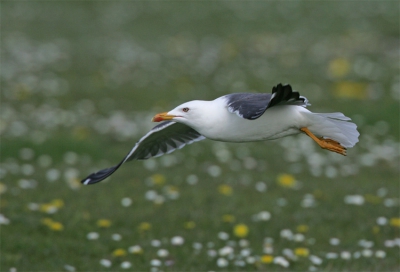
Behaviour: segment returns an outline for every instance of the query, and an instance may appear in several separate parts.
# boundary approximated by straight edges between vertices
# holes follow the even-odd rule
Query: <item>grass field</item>
[[[0,271],[396,271],[400,270],[399,127],[399,5],[389,1],[349,2],[192,2],[38,2],[3,2],[1,12],[0,199],[1,252]],[[320,149],[308,137],[301,135],[268,142],[231,144],[205,140],[160,158],[126,164],[105,182],[91,186],[81,186],[79,181],[90,173],[117,163],[154,124],[150,122],[152,115],[193,99],[209,100],[230,92],[268,92],[279,82],[288,83],[310,100],[314,112],[343,112],[357,123],[361,134],[359,143],[344,157]]]

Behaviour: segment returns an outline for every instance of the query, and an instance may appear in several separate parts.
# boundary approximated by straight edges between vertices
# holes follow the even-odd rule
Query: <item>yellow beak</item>
[[[162,112],[164,113],[159,113],[155,115],[152,119],[152,122],[159,122],[168,120],[172,120],[175,116],[176,115],[168,115],[168,113],[166,112]]]

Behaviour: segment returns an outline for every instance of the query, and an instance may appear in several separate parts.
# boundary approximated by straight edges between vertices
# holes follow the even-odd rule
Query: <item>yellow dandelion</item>
[[[321,190],[317,189],[313,191],[313,194],[315,198],[320,199],[324,198],[324,192]]]
[[[56,231],[62,231],[64,228],[62,224],[63,223],[57,222],[52,222],[48,224],[48,226],[51,230]]]
[[[233,191],[232,187],[228,185],[224,184],[223,184],[218,187],[218,189],[219,193],[223,195],[228,196],[232,195]]]
[[[166,186],[164,189],[166,193],[170,199],[177,199],[179,196],[179,191],[178,187],[172,186]]]
[[[83,140],[88,138],[90,134],[90,130],[86,127],[82,126],[77,126],[73,128],[72,134],[75,138],[79,140]]]
[[[184,228],[187,229],[191,229],[195,228],[196,225],[194,221],[186,221],[188,222],[184,222]]]
[[[84,211],[81,213],[81,217],[85,220],[89,220],[91,217],[90,213],[88,211]]]
[[[0,208],[3,208],[7,206],[8,205],[8,201],[4,199],[0,199]]]
[[[379,226],[375,226],[372,228],[372,232],[375,234],[378,234],[380,231],[380,227]]]
[[[114,250],[112,254],[115,257],[122,257],[127,255],[127,251],[124,249],[119,248],[119,249]]]
[[[293,175],[287,174],[280,174],[277,179],[279,185],[286,188],[294,188],[297,184],[297,182]]]
[[[42,220],[41,218],[41,223],[45,225],[49,225],[53,223],[54,221],[50,218],[43,218]]]
[[[62,208],[64,205],[64,201],[61,199],[55,199],[51,201],[50,204],[51,205],[57,208]]]
[[[296,227],[297,231],[297,232],[302,233],[308,232],[309,228],[307,225],[300,225]]]
[[[78,178],[76,177],[72,177],[70,178],[66,179],[67,183],[71,189],[75,190],[79,189],[82,185],[82,184]]]
[[[43,212],[51,214],[57,212],[58,210],[59,209],[55,206],[51,204],[47,204],[48,203],[44,204],[41,204],[39,208],[40,211]]]
[[[178,187],[174,186],[166,186],[165,189],[168,193],[175,193],[179,192],[179,191]]]
[[[166,181],[166,179],[164,175],[159,174],[155,174],[151,176],[151,181],[152,179],[153,184],[158,185],[163,185]]]
[[[237,224],[236,226],[235,224],[233,231],[235,236],[241,238],[243,238],[247,236],[249,232],[249,227],[248,229],[247,225],[243,224]]]
[[[274,259],[275,258],[271,255],[265,255],[261,256],[261,260],[260,258],[261,263],[268,264],[272,263]]]
[[[2,194],[6,192],[7,190],[7,186],[3,183],[0,182],[0,194]]]
[[[373,204],[379,204],[383,201],[382,200],[380,197],[370,194],[366,194],[364,197],[365,201],[370,203]]]
[[[351,66],[349,60],[348,60],[344,58],[336,58],[329,63],[329,73],[332,77],[339,78],[345,76],[350,72],[350,68]]]
[[[394,227],[400,227],[400,218],[391,218],[390,221],[390,225]]]
[[[147,231],[151,229],[151,224],[147,222],[143,222],[139,225],[138,229],[140,229],[138,230],[142,232]]]
[[[294,252],[295,254],[296,255],[302,257],[308,257],[309,255],[309,250],[306,248],[296,248]]]
[[[226,214],[222,216],[222,221],[227,223],[231,223],[235,221],[235,217],[234,216],[229,214]]]
[[[334,91],[334,95],[338,97],[354,99],[360,99],[360,100],[368,98],[368,88],[367,90],[368,85],[364,83],[347,81],[341,81],[343,82],[338,82],[335,86]]]
[[[100,219],[97,221],[97,225],[98,227],[107,228],[111,226],[111,221],[106,219]]]
[[[24,84],[18,84],[14,90],[15,99],[16,97],[19,100],[25,100],[29,98],[32,94],[32,91],[29,87]]]
[[[128,248],[130,249],[128,249],[130,253],[135,254],[143,254],[143,250],[140,245],[135,245],[130,247]]]

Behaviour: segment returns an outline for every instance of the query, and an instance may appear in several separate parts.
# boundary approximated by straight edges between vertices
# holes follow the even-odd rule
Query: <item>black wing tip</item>
[[[292,88],[290,84],[285,84],[279,83],[278,85],[273,87],[272,92],[273,93],[283,90],[285,90],[285,89],[290,93],[292,92]]]
[[[81,180],[81,183],[84,185],[89,185],[94,184],[100,182],[105,179],[117,170],[122,163],[121,161],[121,163],[115,166],[101,170],[97,172],[91,174],[87,177],[85,179]]]
[[[105,177],[97,175],[99,173],[97,172],[98,173],[93,173],[89,175],[89,176],[82,180],[81,181],[82,184],[85,185],[91,185],[99,182],[105,179],[107,176]]]
[[[82,184],[85,185],[90,185],[95,184],[105,179],[101,178],[97,178],[97,179],[93,177],[92,176],[96,173],[92,174],[86,178],[81,181]]]
[[[278,85],[273,87],[272,92],[272,98],[268,106],[269,107],[282,103],[288,103],[294,105],[305,106],[310,105],[305,97],[301,96],[299,92],[293,91],[293,90],[290,84],[285,84],[279,83]]]

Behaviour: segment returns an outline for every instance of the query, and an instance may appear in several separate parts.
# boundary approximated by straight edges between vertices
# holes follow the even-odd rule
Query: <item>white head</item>
[[[195,129],[204,128],[202,129],[209,128],[213,124],[215,124],[214,120],[218,119],[218,110],[221,110],[221,108],[218,109],[218,105],[216,105],[215,101],[206,101],[196,100],[181,104],[172,110],[168,112],[159,113],[154,116],[152,120],[153,122],[168,121],[173,121],[182,123],[191,127]]]
[[[198,100],[194,101],[187,102],[178,106],[172,110],[168,112],[163,112],[155,115],[152,120],[153,122],[157,122],[171,120],[187,124],[196,119],[200,116],[202,112],[202,109],[201,104],[206,101],[196,101]]]

